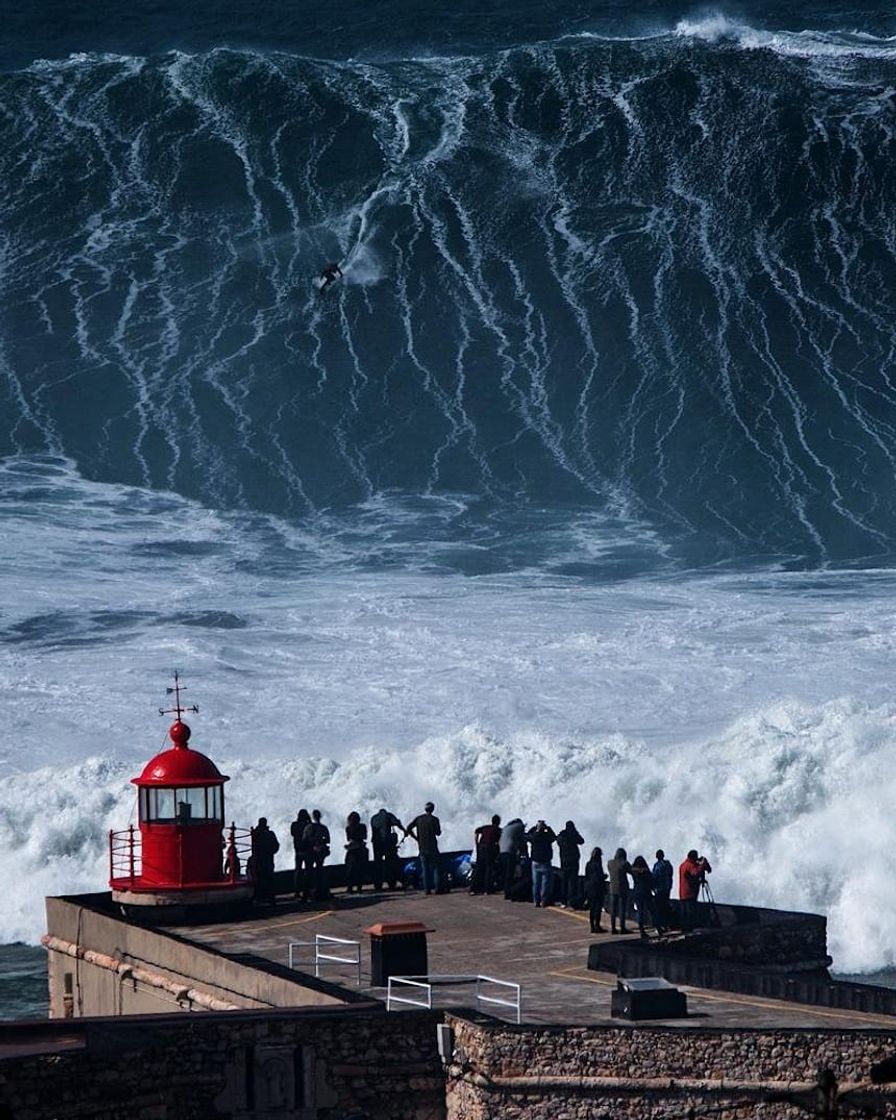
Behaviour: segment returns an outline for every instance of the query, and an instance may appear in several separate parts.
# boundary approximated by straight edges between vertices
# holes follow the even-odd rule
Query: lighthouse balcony
[[[163,836],[155,835],[152,844],[143,844],[144,831],[133,826],[109,833],[109,884],[114,892],[156,894],[160,892],[225,892],[252,885],[248,874],[251,851],[251,830],[233,825],[226,829],[212,829],[204,844],[197,844],[196,826],[166,827]]]

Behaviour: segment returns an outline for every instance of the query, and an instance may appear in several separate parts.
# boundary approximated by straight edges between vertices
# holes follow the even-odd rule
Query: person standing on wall
[[[370,819],[370,827],[373,852],[373,885],[375,890],[380,890],[387,881],[394,890],[402,886],[399,866],[398,851],[399,840],[394,828],[405,830],[399,818],[383,807]]]
[[[313,809],[311,816],[311,822],[306,826],[303,836],[304,841],[308,845],[310,869],[309,873],[311,892],[312,897],[316,900],[325,900],[328,896],[324,871],[324,863],[330,852],[330,834],[328,828],[321,821],[321,813],[320,809]]]
[[[627,859],[627,854],[625,848],[619,847],[608,864],[610,891],[611,932],[615,934],[617,930],[617,919],[619,926],[619,932],[626,933],[626,921],[628,910],[629,884],[629,875],[631,867]]]
[[[308,899],[310,872],[310,849],[304,839],[305,829],[311,821],[311,816],[305,808],[301,808],[298,812],[295,820],[290,827],[294,850],[295,863],[294,880],[294,898]]]
[[[663,849],[657,849],[656,854],[656,861],[653,866],[652,873],[654,896],[654,911],[659,933],[667,930],[671,923],[671,913],[670,898],[673,882],[674,872],[671,862],[666,859]]]
[[[426,895],[431,894],[434,890],[438,893],[441,883],[440,879],[438,837],[441,833],[440,821],[434,814],[434,804],[428,801],[424,807],[424,812],[413,819],[405,829],[405,834],[413,837],[418,845],[422,884]]]
[[[556,839],[556,834],[543,820],[539,820],[534,827],[525,834],[530,846],[532,866],[533,901],[538,909],[550,905],[552,898],[552,876],[553,844]]]
[[[606,891],[606,879],[602,859],[602,851],[601,847],[594,847],[586,864],[584,882],[586,899],[589,904],[590,932],[594,933],[603,932],[601,922]]]
[[[521,858],[526,854],[525,823],[519,818],[514,818],[503,826],[499,842],[499,855],[500,879],[505,899],[510,901],[516,872]]]
[[[269,828],[266,817],[260,817],[256,826],[251,829],[251,846],[255,889],[254,893],[255,901],[260,904],[274,906],[276,901],[274,879],[274,857],[279,848],[279,842],[275,833]]]
[[[579,833],[573,821],[568,819],[565,826],[557,836],[561,873],[562,887],[562,905],[572,909],[580,898],[579,887],[580,848],[584,843],[584,839]]]

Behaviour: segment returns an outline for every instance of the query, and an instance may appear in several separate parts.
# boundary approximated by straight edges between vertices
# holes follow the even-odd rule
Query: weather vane
[[[179,671],[174,669],[174,685],[166,688],[166,695],[175,695],[174,706],[169,708],[160,707],[158,710],[160,715],[171,714],[175,714],[179,722],[183,713],[187,712],[198,713],[199,709],[197,705],[187,706],[181,703],[181,692],[186,690],[186,686],[180,686],[179,681]]]

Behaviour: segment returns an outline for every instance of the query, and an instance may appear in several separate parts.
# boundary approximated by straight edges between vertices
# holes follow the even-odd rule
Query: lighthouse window
[[[204,787],[193,787],[191,788],[178,788],[175,792],[175,797],[177,808],[177,823],[190,823],[199,820],[207,819],[206,810],[206,791]]]
[[[175,805],[174,790],[162,788],[152,788],[148,790],[149,798],[147,819],[153,821],[173,821],[175,817]]]
[[[215,786],[207,788],[207,793],[208,799],[207,803],[208,807],[208,817],[211,819],[221,820],[223,818],[222,795],[221,787]]]
[[[140,809],[141,819],[152,822],[186,824],[211,820],[221,821],[223,815],[222,794],[220,787],[206,787],[150,788],[140,790]]]

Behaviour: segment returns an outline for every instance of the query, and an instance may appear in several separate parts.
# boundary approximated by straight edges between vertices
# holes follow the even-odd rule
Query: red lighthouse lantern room
[[[169,730],[172,746],[156,755],[132,781],[138,790],[138,827],[110,833],[110,884],[114,898],[130,916],[156,922],[194,920],[203,916],[218,917],[250,903],[253,886],[244,875],[249,831],[224,825],[224,784],[229,780],[208,757],[188,745],[192,729],[180,719],[185,711],[199,712],[195,706],[188,709],[181,704],[182,687],[175,672],[174,707],[160,710],[160,714],[173,713],[177,717]]]

